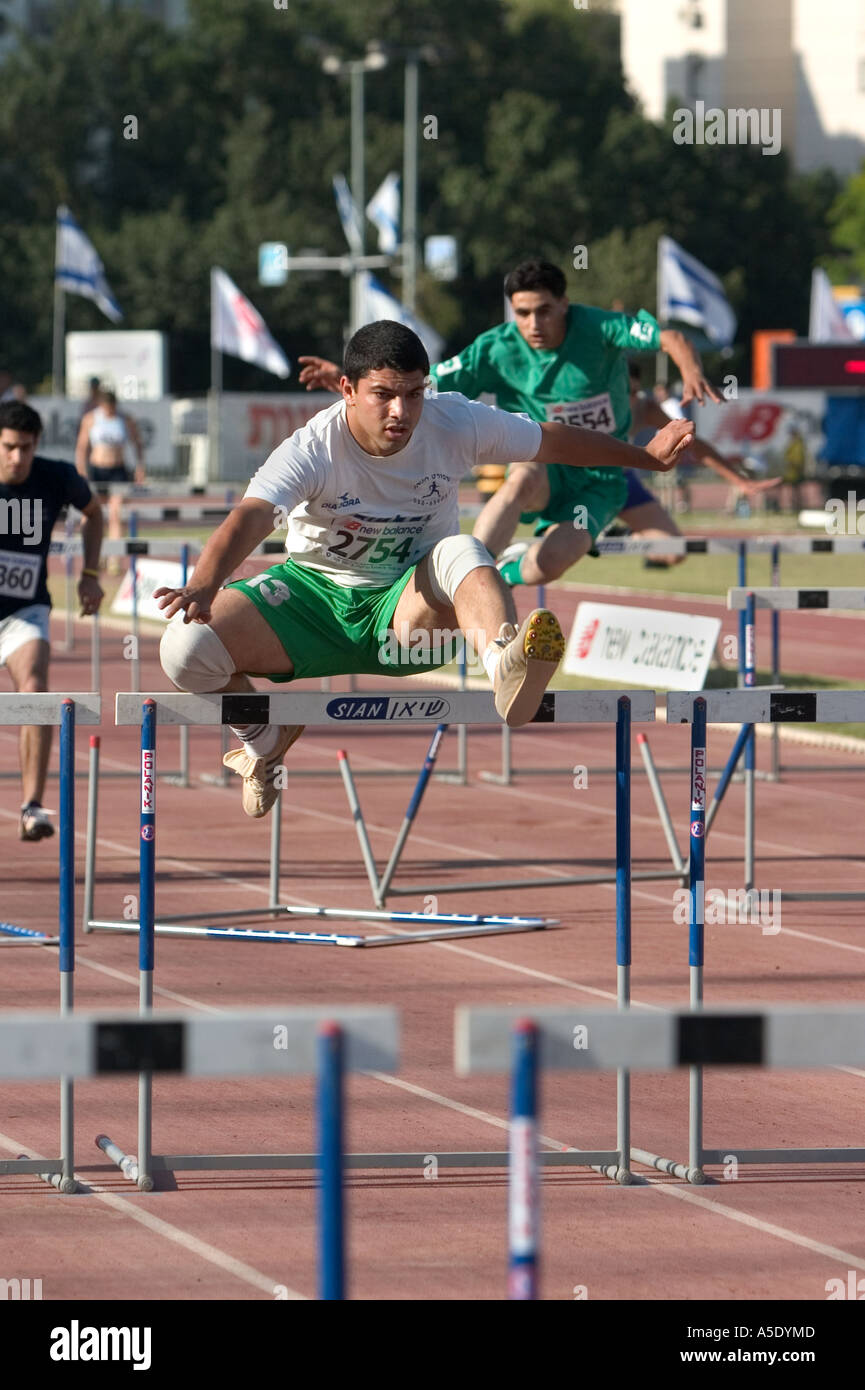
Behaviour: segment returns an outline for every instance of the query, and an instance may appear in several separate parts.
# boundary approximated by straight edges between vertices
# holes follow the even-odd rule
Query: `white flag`
[[[814,342],[848,341],[854,340],[855,336],[848,326],[845,316],[833,294],[828,276],[824,270],[815,267],[812,274],[809,328],[809,339]]]
[[[118,322],[124,317],[106,279],[103,264],[94,247],[65,206],[60,206],[57,210],[55,281],[64,291],[90,298],[111,321]]]
[[[735,314],[727,300],[720,279],[669,237],[664,236],[659,239],[658,286],[658,318],[663,321],[673,319],[689,323],[701,328],[709,339],[718,346],[729,346],[734,340],[737,322]]]
[[[366,212],[369,219],[377,227],[379,234],[379,250],[386,254],[395,254],[399,243],[400,199],[400,178],[398,174],[391,172],[386,177],[366,206]]]
[[[363,325],[381,320],[390,320],[402,323],[413,331],[421,340],[431,362],[440,361],[444,340],[435,330],[404,307],[401,302],[387,292],[371,273],[363,272],[361,276],[360,295],[360,306]]]
[[[352,254],[360,254],[363,244],[363,233],[361,216],[344,174],[336,173],[332,181],[337,207],[344,233]]]
[[[223,352],[259,366],[280,377],[289,377],[292,368],[281,349],[272,337],[260,314],[223,270],[214,267],[211,272],[211,345]]]

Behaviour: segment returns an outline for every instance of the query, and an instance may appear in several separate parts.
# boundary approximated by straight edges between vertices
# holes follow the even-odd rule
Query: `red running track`
[[[528,910],[562,918],[557,932],[364,953],[223,942],[157,941],[157,1007],[214,1011],[238,1006],[365,1002],[398,1005],[405,1032],[399,1076],[350,1080],[349,1148],[420,1151],[505,1146],[506,1078],[456,1079],[452,1063],[452,1013],[457,1004],[571,1003],[575,1010],[615,1004],[613,887],[564,888],[556,881],[576,863],[589,873],[613,862],[613,813],[612,729],[536,729],[515,738],[516,761],[560,768],[558,776],[526,777],[507,790],[476,780],[479,769],[498,765],[498,732],[471,732],[469,787],[432,783],[405,854],[404,878],[489,880],[489,893],[442,897],[445,910]],[[44,1299],[266,1299],[315,1295],[315,1194],[312,1174],[183,1172],[150,1195],[138,1194],[92,1144],[102,1130],[134,1152],[136,1104],[134,1079],[82,1083],[76,1090],[77,1170],[90,1193],[63,1199],[35,1178],[0,1178],[5,1277],[43,1278]],[[550,1172],[543,1181],[543,1297],[568,1300],[584,1285],[591,1299],[824,1299],[826,1280],[865,1270],[861,1168],[742,1168],[737,1178],[696,1190],[645,1168],[642,1184],[625,1190],[586,1170]],[[505,1295],[505,1174],[490,1171],[424,1172],[353,1173],[348,1179],[351,1296],[362,1299],[497,1299]],[[785,905],[781,932],[770,936],[755,926],[707,926],[706,998],[709,1003],[865,1002],[865,933],[861,905]],[[163,914],[266,902],[269,828],[243,818],[237,789],[197,783],[189,791],[159,783],[158,905]],[[865,1072],[836,1070],[810,1073],[710,1073],[706,1079],[707,1146],[858,1144]],[[758,787],[757,852],[761,887],[865,888],[865,864],[857,833],[863,781],[816,774]],[[313,1145],[309,1082],[156,1080],[155,1143],[161,1151],[307,1150]],[[352,907],[370,900],[340,781],[304,774],[335,768],[338,739],[313,729],[292,749],[283,838],[283,892],[295,900]],[[137,893],[136,731],[105,727],[102,767],[131,775],[102,782],[96,914],[119,917]],[[633,887],[635,1005],[684,1005],[687,1000],[687,929],[673,922],[672,882]],[[57,912],[57,843],[18,844],[16,783],[6,780],[0,798],[4,919],[53,931]],[[551,1144],[601,1148],[614,1144],[614,1078],[558,1074],[544,1079],[542,1131]],[[75,1001],[81,1009],[136,1007],[135,938],[79,936]],[[682,1160],[686,1155],[687,1078],[641,1075],[633,1083],[633,1143]],[[57,1087],[0,1085],[0,1153],[54,1154],[57,1144]],[[2,951],[0,1009],[54,1008],[57,997],[56,950],[15,947]],[[384,860],[412,788],[409,778],[358,778],[377,859]],[[741,880],[742,790],[733,785],[710,842],[708,887],[735,888]],[[377,734],[363,730],[348,744],[355,771],[420,764],[429,734]],[[667,854],[644,778],[634,777],[634,865],[663,866]],[[89,669],[84,649],[54,658],[54,689],[86,688]],[[650,737],[659,764],[682,765],[687,731],[659,726]],[[196,729],[192,737],[193,774],[218,768],[216,736]],[[687,839],[686,779],[670,775],[665,784],[681,844]],[[105,693],[128,688],[128,668],[105,635]],[[496,879],[523,873],[537,884],[529,892],[496,892]],[[161,687],[153,642],[145,641],[142,683]],[[15,768],[15,734],[0,729],[0,769]],[[797,763],[842,763],[845,755],[796,748]],[[160,768],[176,765],[176,734],[160,739]],[[79,784],[78,863],[83,872],[84,782]],[[731,739],[710,734],[710,762],[721,762]],[[570,769],[588,766],[589,787],[576,791]],[[86,766],[87,731],[79,733],[79,766]]]

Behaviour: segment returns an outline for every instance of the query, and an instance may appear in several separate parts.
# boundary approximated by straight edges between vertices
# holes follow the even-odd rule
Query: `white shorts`
[[[40,639],[49,641],[50,619],[50,609],[48,605],[40,604],[32,604],[23,607],[0,621],[0,666],[5,665],[12,654],[20,647],[29,642]]]

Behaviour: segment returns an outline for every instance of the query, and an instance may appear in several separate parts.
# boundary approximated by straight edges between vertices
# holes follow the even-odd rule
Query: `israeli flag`
[[[379,250],[386,254],[395,254],[399,244],[400,196],[400,178],[398,174],[391,172],[386,177],[366,206],[366,213],[371,222],[377,227],[379,235]]]
[[[57,211],[55,282],[64,291],[78,294],[93,300],[104,314],[113,322],[121,321],[123,316],[105,276],[103,263],[94,247],[65,206],[60,206]]]
[[[827,273],[820,268],[815,268],[812,273],[812,279],[809,324],[809,339],[813,342],[834,342],[854,340],[855,336],[834,294]]]
[[[361,304],[363,325],[381,320],[389,320],[399,322],[410,328],[421,339],[431,363],[439,361],[445,340],[430,326],[406,309],[404,305],[387,291],[371,273],[364,271],[361,275]]]
[[[679,320],[701,328],[712,343],[719,347],[731,345],[735,336],[737,321],[718,277],[671,238],[664,236],[659,239],[658,256],[658,318],[663,321]]]
[[[363,246],[362,222],[360,213],[344,175],[339,173],[333,176],[332,182],[338,211],[345,236],[352,254],[360,254]]]

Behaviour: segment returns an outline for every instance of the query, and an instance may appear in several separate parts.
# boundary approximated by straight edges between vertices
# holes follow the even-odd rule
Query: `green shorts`
[[[551,496],[542,511],[523,513],[520,520],[525,523],[535,522],[534,535],[541,535],[554,524],[575,521],[578,507],[585,508],[585,517],[581,517],[579,529],[588,530],[594,542],[626,504],[627,486],[624,470],[595,470],[553,464],[546,466]]]
[[[236,581],[226,587],[240,590],[252,601],[277,636],[294,666],[294,675],[248,672],[279,682],[311,677],[350,674],[401,676],[435,668],[453,660],[456,643],[450,640],[439,646],[419,632],[407,648],[400,648],[389,629],[401,594],[414,573],[414,566],[388,587],[341,586],[318,571],[287,560],[248,580]]]

